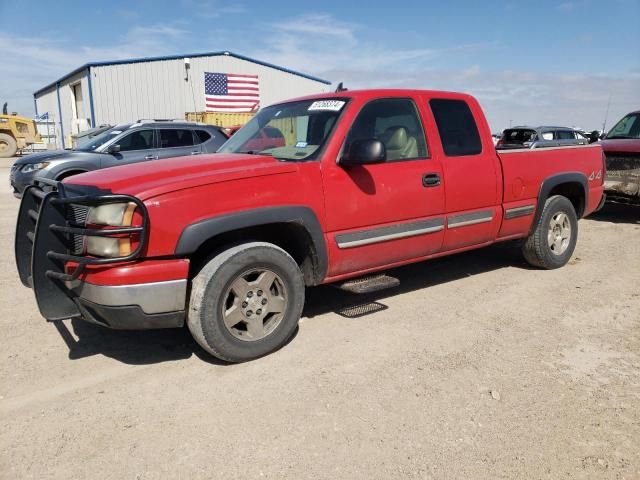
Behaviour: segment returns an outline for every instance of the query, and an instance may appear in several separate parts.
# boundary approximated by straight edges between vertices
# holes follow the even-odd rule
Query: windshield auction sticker
[[[315,101],[308,107],[308,111],[340,111],[346,102],[337,100],[323,100],[321,101]]]

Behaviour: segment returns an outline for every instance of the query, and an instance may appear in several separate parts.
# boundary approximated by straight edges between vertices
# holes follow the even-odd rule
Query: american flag
[[[234,74],[228,73],[217,73],[205,72],[205,101],[206,111],[225,112],[249,112],[256,111],[259,106],[260,97],[259,90],[259,80],[257,75]]]

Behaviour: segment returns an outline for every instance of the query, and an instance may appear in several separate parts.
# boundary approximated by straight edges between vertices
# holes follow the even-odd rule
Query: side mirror
[[[351,166],[373,164],[386,162],[386,150],[384,144],[380,140],[374,139],[360,139],[352,142],[348,150],[339,161],[338,163],[343,166]]]
[[[112,154],[119,153],[121,149],[120,145],[118,144],[112,144],[108,149],[108,153]]]

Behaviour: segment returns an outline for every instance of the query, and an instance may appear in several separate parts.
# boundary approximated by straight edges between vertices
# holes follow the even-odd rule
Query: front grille
[[[640,154],[606,154],[606,163],[608,171],[616,171],[633,170],[640,169]]]
[[[67,219],[72,226],[83,227],[86,225],[86,221],[90,206],[75,204],[72,203],[67,206]],[[82,255],[84,252],[84,235],[71,234],[71,249],[73,254],[78,255]]]
[[[21,203],[16,230],[16,258],[21,281],[29,287],[35,277],[40,276],[61,281],[71,281],[77,278],[87,265],[105,265],[133,260],[139,256],[146,247],[148,228],[148,215],[146,207],[137,197],[107,193],[100,195],[82,195],[68,196],[65,191],[64,184],[46,179],[39,179],[37,185],[27,187]],[[126,203],[135,203],[142,220],[140,226],[126,226],[104,229],[85,225],[91,206],[110,203]],[[137,245],[135,250],[126,255],[114,257],[98,257],[85,255],[83,245],[87,236],[107,238],[137,237]],[[78,263],[73,273],[66,273],[66,262]],[[39,186],[40,182],[54,191],[48,193]],[[29,242],[24,241],[25,236]]]
[[[78,225],[84,226],[87,218],[90,206],[75,204],[71,203],[68,207],[68,217],[69,221]]]

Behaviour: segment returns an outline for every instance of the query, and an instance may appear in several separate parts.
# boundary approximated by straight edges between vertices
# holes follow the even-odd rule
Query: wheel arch
[[[59,181],[71,176],[84,173],[86,173],[90,170],[75,167],[71,167],[69,168],[61,171],[56,174],[56,180]]]
[[[317,285],[325,278],[328,267],[328,256],[322,228],[313,210],[304,206],[278,206],[231,213],[202,220],[186,226],[179,237],[174,255],[191,258],[194,269],[198,269],[214,253],[233,244],[248,241],[265,241],[276,245],[284,249],[298,262],[307,285]]]
[[[537,225],[547,199],[554,195],[561,195],[567,197],[573,205],[578,219],[583,217],[588,201],[588,185],[586,175],[581,172],[566,172],[551,176],[543,180],[538,197],[536,210],[532,224],[532,229]]]

